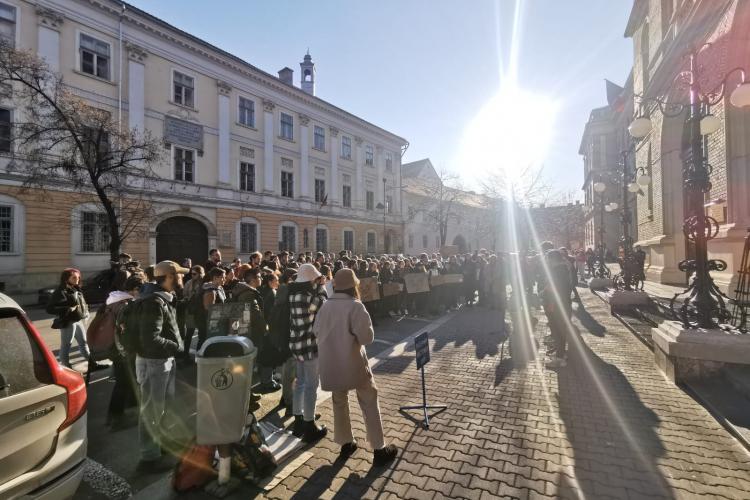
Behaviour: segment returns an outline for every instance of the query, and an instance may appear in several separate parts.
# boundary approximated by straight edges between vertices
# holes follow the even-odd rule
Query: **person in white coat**
[[[348,392],[355,389],[364,419],[368,440],[374,451],[373,465],[378,466],[386,465],[397,456],[397,448],[393,444],[385,445],[376,386],[364,347],[374,340],[374,332],[370,316],[359,298],[359,282],[353,270],[345,268],[336,272],[333,285],[335,292],[323,305],[317,315],[313,328],[318,345],[320,379],[322,389],[332,392],[334,420],[334,441],[341,446],[341,457],[346,460],[358,447],[353,437],[350,419]]]

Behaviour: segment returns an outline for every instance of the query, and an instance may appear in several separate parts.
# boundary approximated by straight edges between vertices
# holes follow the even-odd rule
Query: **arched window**
[[[3,274],[18,273],[23,272],[23,262],[25,238],[25,207],[21,201],[11,196],[0,194],[0,270]]]
[[[316,225],[315,234],[315,247],[316,251],[323,252],[328,252],[328,227],[322,224]]]
[[[312,74],[310,69],[305,69],[303,74],[304,76],[304,81],[307,82],[311,82],[312,80]]]
[[[289,221],[280,223],[279,228],[278,236],[279,246],[279,251],[284,251],[284,250],[297,252],[297,227],[296,223]]]
[[[236,250],[238,255],[247,255],[260,250],[259,246],[261,231],[261,227],[259,221],[252,217],[242,217],[236,224],[235,232],[236,236]]]

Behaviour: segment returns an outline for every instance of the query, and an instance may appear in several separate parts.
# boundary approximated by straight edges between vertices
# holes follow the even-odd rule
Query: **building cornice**
[[[251,80],[276,94],[279,94],[324,113],[335,117],[342,122],[361,128],[390,143],[407,144],[406,139],[392,133],[317,97],[311,95],[296,87],[283,84],[278,78],[227,52],[195,36],[181,30],[158,18],[136,7],[119,0],[80,0],[114,17],[122,16],[123,22],[140,29],[233,71],[241,76]],[[75,9],[70,9],[65,15],[76,16]],[[220,75],[209,75],[220,79]],[[123,5],[127,9],[122,13]]]

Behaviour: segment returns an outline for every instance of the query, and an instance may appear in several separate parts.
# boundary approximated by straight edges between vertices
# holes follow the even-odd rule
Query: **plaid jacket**
[[[323,285],[312,286],[311,282],[289,283],[290,322],[291,326],[289,344],[290,349],[295,357],[300,360],[309,360],[316,359],[318,355],[317,341],[312,329],[316,314],[327,298],[327,294]]]

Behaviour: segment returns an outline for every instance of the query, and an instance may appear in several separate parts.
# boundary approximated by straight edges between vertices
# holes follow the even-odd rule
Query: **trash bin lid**
[[[204,342],[198,354],[201,357],[231,357],[248,355],[256,349],[249,338],[241,336],[216,336],[208,339]]]

